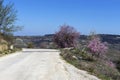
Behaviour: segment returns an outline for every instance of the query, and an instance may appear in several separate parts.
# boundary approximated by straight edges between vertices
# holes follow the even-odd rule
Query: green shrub
[[[119,60],[114,63],[116,63],[116,67],[119,71],[120,73],[120,60]]]
[[[33,48],[34,47],[32,42],[30,42],[29,44],[28,42],[27,48]]]

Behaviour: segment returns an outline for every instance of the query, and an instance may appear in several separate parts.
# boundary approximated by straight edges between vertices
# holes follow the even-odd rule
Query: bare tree
[[[16,14],[17,12],[14,8],[14,4],[13,3],[9,3],[5,5],[3,4],[4,2],[4,0],[0,0],[0,33],[6,35],[7,34],[14,33],[12,32],[17,31],[21,29],[21,27],[19,26],[14,25],[14,24],[17,19]]]

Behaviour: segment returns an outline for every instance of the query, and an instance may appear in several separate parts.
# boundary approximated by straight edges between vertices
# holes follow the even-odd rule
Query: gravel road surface
[[[73,66],[69,64],[63,60],[62,59],[59,55],[60,52],[58,50],[46,49],[23,49],[23,51],[15,53],[2,57],[0,57],[0,80],[99,80],[98,78],[94,76],[89,74],[85,71],[81,70],[79,70]]]

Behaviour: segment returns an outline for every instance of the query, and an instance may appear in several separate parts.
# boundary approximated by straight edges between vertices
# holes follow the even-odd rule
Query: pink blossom
[[[105,44],[106,43],[102,43],[100,40],[100,38],[96,37],[98,38],[93,38],[89,43],[87,47],[91,50],[90,51],[96,55],[99,55],[97,56],[101,55],[106,52],[108,48]]]
[[[55,33],[54,40],[54,41],[58,46],[62,48],[69,47],[75,47],[76,43],[76,41],[79,37],[80,36],[79,32],[78,32],[72,27],[68,25],[65,25],[61,26],[61,27],[59,31]]]

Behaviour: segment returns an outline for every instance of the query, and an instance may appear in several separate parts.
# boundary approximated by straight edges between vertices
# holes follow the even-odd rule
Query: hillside
[[[32,42],[35,46],[37,48],[41,48],[39,47],[42,42],[45,42],[50,43],[48,42],[53,42],[53,38],[54,34],[47,34],[49,35],[39,36],[15,36],[15,38],[21,38],[25,43]],[[100,36],[102,41],[105,42],[106,42],[111,45],[116,45],[117,47],[114,46],[115,48],[120,49],[119,44],[120,46],[120,35],[115,35],[103,34],[99,34],[99,36]],[[86,42],[88,36],[84,35],[81,35],[80,38],[80,43],[81,41],[83,45],[84,42]]]

